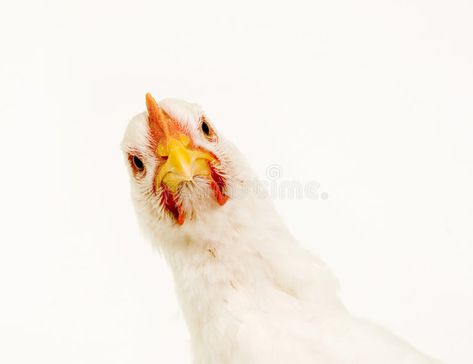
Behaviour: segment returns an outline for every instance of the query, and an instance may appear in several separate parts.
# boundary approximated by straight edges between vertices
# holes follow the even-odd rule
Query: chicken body
[[[269,202],[252,196],[248,196],[206,217],[201,223],[207,227],[202,229],[183,228],[182,235],[171,231],[166,239],[172,249],[163,251],[174,273],[177,293],[191,333],[196,364],[251,364],[285,364],[289,363],[308,364],[424,364],[436,362],[419,353],[410,346],[386,331],[367,322],[352,317],[339,301],[337,281],[321,261],[300,247],[291,236]]]
[[[190,189],[187,196],[175,199],[182,206],[187,220],[181,224],[160,206],[159,189],[155,198],[150,191],[156,191],[155,180],[161,164],[150,149],[149,112],[138,115],[131,121],[122,145],[129,162],[131,153],[138,151],[145,165],[145,174],[139,181],[132,166],[132,194],[139,220],[152,241],[160,250],[172,269],[178,298],[191,335],[194,364],[433,364],[438,362],[420,353],[408,344],[382,328],[352,316],[339,301],[337,280],[321,260],[301,247],[285,227],[268,196],[261,192],[256,179],[245,159],[237,149],[220,135],[214,140],[200,138],[198,131],[203,113],[197,105],[174,100],[164,100],[158,106],[171,118],[181,124],[197,146],[209,151],[218,158],[226,183],[224,190],[229,202],[218,204],[207,194],[192,194],[196,184],[202,191],[209,191],[207,182],[198,178],[190,184],[184,184],[181,189]]]

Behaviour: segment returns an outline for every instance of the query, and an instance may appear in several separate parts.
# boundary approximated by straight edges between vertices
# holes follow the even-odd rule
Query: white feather
[[[193,216],[180,227],[158,207],[156,198],[150,195],[150,186],[157,166],[152,154],[147,151],[147,120],[145,112],[132,119],[127,129],[122,145],[126,154],[136,149],[142,153],[148,174],[143,180],[137,181],[132,177],[132,194],[139,220],[172,269],[176,285],[176,292],[191,334],[195,364],[289,364],[430,364],[438,362],[416,351],[408,344],[382,328],[352,316],[339,301],[337,280],[321,260],[301,247],[288,232],[269,199],[255,187],[256,178],[244,158],[235,147],[220,135],[217,145],[207,142],[198,132],[198,122],[202,114],[201,107],[181,101],[169,99],[159,102],[160,107],[189,130],[196,142],[216,153],[222,159],[222,168],[227,173],[229,201],[223,206],[219,206],[211,199],[192,200]],[[199,186],[200,192],[210,189],[203,181]]]

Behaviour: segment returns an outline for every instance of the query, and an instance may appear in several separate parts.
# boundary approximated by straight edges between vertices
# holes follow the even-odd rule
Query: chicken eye
[[[142,161],[139,157],[135,156],[134,155],[132,159],[134,167],[139,171],[143,171],[144,169],[144,165]]]
[[[203,132],[206,136],[210,136],[211,132],[210,128],[207,122],[203,121],[201,125],[201,128]]]
[[[207,120],[205,116],[201,116],[200,121],[200,128],[202,133],[203,133],[207,140],[212,141],[217,141],[217,137],[209,122]]]

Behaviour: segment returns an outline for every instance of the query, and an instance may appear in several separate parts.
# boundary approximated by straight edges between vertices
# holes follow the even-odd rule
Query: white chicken
[[[130,121],[123,140],[122,146],[130,173],[132,196],[140,222],[171,267],[175,281],[177,295],[190,332],[195,364],[431,364],[439,362],[420,353],[407,343],[380,327],[351,315],[339,301],[337,280],[323,262],[302,248],[285,227],[268,197],[255,186],[256,178],[241,153],[217,131],[198,105],[174,99],[161,100],[158,105],[151,95],[146,94],[147,111],[137,115]]]

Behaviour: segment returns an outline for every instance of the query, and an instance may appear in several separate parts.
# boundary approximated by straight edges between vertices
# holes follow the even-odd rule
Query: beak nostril
[[[190,140],[188,136],[184,134],[180,134],[179,137],[180,140],[184,146],[188,146],[190,144]]]
[[[168,148],[163,143],[159,143],[159,144],[156,150],[156,154],[161,157],[168,157]]]

